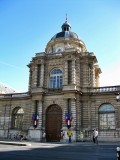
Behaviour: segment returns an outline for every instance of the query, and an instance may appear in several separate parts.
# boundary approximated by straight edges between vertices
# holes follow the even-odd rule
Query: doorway
[[[62,120],[62,110],[58,105],[54,104],[54,105],[49,106],[46,112],[46,138],[47,142],[58,141],[60,141],[61,136]]]

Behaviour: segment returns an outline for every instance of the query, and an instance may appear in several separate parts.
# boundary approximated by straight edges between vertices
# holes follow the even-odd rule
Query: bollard
[[[117,152],[117,160],[120,160],[120,147],[118,147],[116,148]]]

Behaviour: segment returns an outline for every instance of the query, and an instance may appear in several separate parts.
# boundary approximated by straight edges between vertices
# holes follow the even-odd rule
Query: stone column
[[[82,74],[83,72],[82,77],[82,87],[88,87],[89,85],[89,78],[90,80],[89,76],[88,63],[88,61],[87,60],[83,60],[82,65],[81,63],[82,69]]]
[[[72,98],[71,101],[71,111],[73,119],[71,125],[72,133],[73,131],[72,141],[76,141],[76,102],[75,98]]]
[[[34,105],[33,103],[32,114],[36,112],[37,110],[37,114],[39,114],[41,116],[39,120],[38,118],[38,124],[37,128],[34,128],[32,124],[32,127],[29,128],[28,135],[28,139],[37,141],[41,141],[42,137],[42,133],[41,129],[42,123],[42,113],[41,115],[42,111],[42,105],[40,104],[42,104],[40,100],[37,104],[37,107],[36,105],[36,101],[37,100],[33,101]]]
[[[63,121],[63,127],[67,127],[65,120],[65,113],[68,113],[68,99],[63,100],[65,101],[65,106],[63,112],[63,119],[62,117]]]
[[[32,72],[30,68],[29,71],[29,82],[28,89],[30,92],[32,85],[31,87],[32,83]]]
[[[68,61],[65,61],[64,70],[65,68],[64,73],[64,80],[63,85],[68,85]]]
[[[72,124],[71,126],[76,128],[76,100],[75,99],[71,99],[71,111],[73,119]]]
[[[96,77],[96,87],[99,87],[99,74],[97,74]]]
[[[39,117],[38,124],[38,128],[42,129],[42,116],[43,106],[42,101],[39,101],[38,104],[38,113]]]
[[[32,106],[31,111],[33,115],[35,112],[35,101],[32,101]],[[31,114],[31,116],[32,116],[32,115]]]
[[[63,141],[65,142],[68,141],[68,137],[67,133],[68,129],[67,125],[65,121],[65,113],[68,113],[68,99],[66,99],[68,98],[64,99],[64,107],[63,112],[62,123],[63,121],[62,125],[62,129],[64,133]]]
[[[78,58],[76,61],[76,84],[80,86],[80,62]]]
[[[79,130],[80,130],[81,124],[81,116],[82,118],[81,108],[81,106],[82,108],[81,103],[79,99],[79,95],[77,95],[76,104],[76,129]]]
[[[93,65],[91,65],[90,70],[90,85],[91,87],[95,87],[95,67],[94,69]]]

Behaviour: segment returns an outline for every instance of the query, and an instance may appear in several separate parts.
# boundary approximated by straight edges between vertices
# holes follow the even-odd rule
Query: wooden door
[[[60,141],[60,137],[62,125],[62,112],[61,108],[57,105],[56,104],[49,107],[48,108],[46,114],[46,138],[48,142],[53,141]]]

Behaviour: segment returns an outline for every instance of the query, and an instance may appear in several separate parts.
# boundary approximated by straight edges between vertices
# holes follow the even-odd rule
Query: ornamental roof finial
[[[66,23],[68,19],[67,14],[66,12]]]

